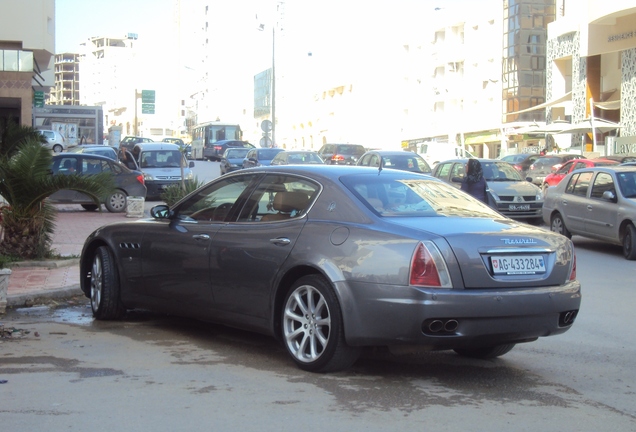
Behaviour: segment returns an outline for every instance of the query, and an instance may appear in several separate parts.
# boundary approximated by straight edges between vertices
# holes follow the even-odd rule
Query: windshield
[[[483,175],[485,180],[498,182],[509,181],[524,181],[517,170],[509,162],[482,162]]]
[[[456,188],[441,181],[430,179],[414,179],[395,177],[373,177],[357,175],[343,177],[342,181],[349,190],[368,207],[382,216],[455,217],[483,217],[494,218],[500,215],[481,202],[462,192]]]
[[[155,151],[146,151],[142,152],[140,160],[141,168],[179,168],[182,157],[181,153],[176,150],[157,150]]]
[[[251,149],[248,148],[230,148],[232,149],[227,149],[224,154],[225,159],[233,159],[244,158],[249,150]]]

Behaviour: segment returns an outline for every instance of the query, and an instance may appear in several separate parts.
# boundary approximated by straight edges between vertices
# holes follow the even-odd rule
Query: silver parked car
[[[568,175],[555,186],[549,188],[543,208],[543,219],[550,227],[552,231],[560,233],[569,238],[574,234],[597,239],[622,246],[624,257],[629,260],[636,260],[636,166],[620,166],[594,167],[576,170]]]
[[[495,200],[499,212],[514,219],[523,219],[538,222],[542,222],[543,193],[539,187],[523,179],[518,171],[512,164],[500,160],[486,159],[480,159],[483,171],[483,175],[491,194]],[[460,189],[468,159],[456,159],[441,162],[434,168],[433,175]]]
[[[120,319],[127,309],[139,307],[226,324],[278,337],[293,360],[301,369],[324,372],[345,369],[356,361],[362,347],[379,346],[402,349],[452,350],[467,357],[490,358],[505,354],[517,344],[568,331],[579,310],[581,297],[572,242],[566,237],[508,219],[466,194],[433,177],[399,170],[381,170],[366,167],[305,164],[261,167],[226,174],[191,193],[173,206],[159,205],[150,210],[153,218],[105,225],[88,236],[81,255],[80,274],[81,286],[97,319]]]

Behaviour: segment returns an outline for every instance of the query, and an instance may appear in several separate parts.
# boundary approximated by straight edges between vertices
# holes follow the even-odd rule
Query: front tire
[[[550,228],[552,232],[555,232],[565,236],[566,237],[571,239],[572,235],[569,231],[565,225],[563,218],[560,213],[557,213],[552,216],[551,221]]]
[[[57,144],[53,146],[53,152],[57,154],[57,153],[61,153],[63,151],[63,147],[61,145]]]
[[[87,211],[95,211],[99,208],[97,205],[93,204],[82,204],[81,206]]]
[[[623,254],[626,260],[636,260],[636,228],[631,224],[627,226],[625,235],[623,239]]]
[[[111,252],[106,246],[101,246],[95,250],[90,278],[90,298],[93,315],[96,319],[104,320],[119,319],[125,312],[125,308],[121,302],[120,297],[120,292],[119,277],[116,265]]]
[[[298,367],[304,370],[314,372],[332,372],[347,369],[359,358],[359,349],[347,345],[345,341],[343,321],[340,306],[334,291],[330,284],[323,277],[316,275],[309,275],[301,278],[293,284],[285,298],[282,314],[282,330],[285,347]]]
[[[455,352],[461,356],[473,358],[484,359],[490,359],[498,357],[503,355],[507,353],[513,349],[516,344],[506,344],[498,345],[491,347],[486,347],[470,349],[454,349]]]
[[[106,207],[109,212],[118,213],[122,212],[126,210],[127,198],[126,193],[120,190],[117,190],[106,199],[105,204]]]

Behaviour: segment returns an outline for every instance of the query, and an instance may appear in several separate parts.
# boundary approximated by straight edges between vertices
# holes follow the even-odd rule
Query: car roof
[[[381,156],[403,156],[403,155],[420,157],[422,156],[414,152],[409,151],[389,150],[371,150],[366,152],[367,153],[376,153],[380,155]]]
[[[179,151],[180,147],[175,144],[163,142],[152,142],[148,143],[139,143],[134,146],[138,147],[143,150],[175,150]]]
[[[300,176],[307,175],[318,180],[322,178],[333,180],[343,176],[352,175],[367,175],[377,177],[379,175],[400,178],[416,179],[418,178],[444,182],[430,175],[403,170],[387,169],[380,170],[376,167],[371,167],[351,165],[343,165],[303,164],[301,165],[282,165],[255,167],[249,169],[250,173],[256,172],[283,173],[295,174]],[[236,171],[237,174],[245,173],[241,171]],[[232,175],[235,173],[225,174]]]
[[[61,152],[63,153],[58,153],[52,156],[54,160],[59,158],[73,156],[71,157],[89,158],[93,158],[101,160],[111,161],[112,163],[113,159],[106,156],[90,153],[81,153],[65,152]]]

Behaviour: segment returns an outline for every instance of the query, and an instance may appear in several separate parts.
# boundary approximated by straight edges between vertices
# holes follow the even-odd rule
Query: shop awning
[[[518,114],[532,111],[542,109],[553,107],[563,107],[571,104],[572,92],[570,91],[564,95],[554,99],[538,105],[523,110],[512,112],[506,113],[506,115]]]

